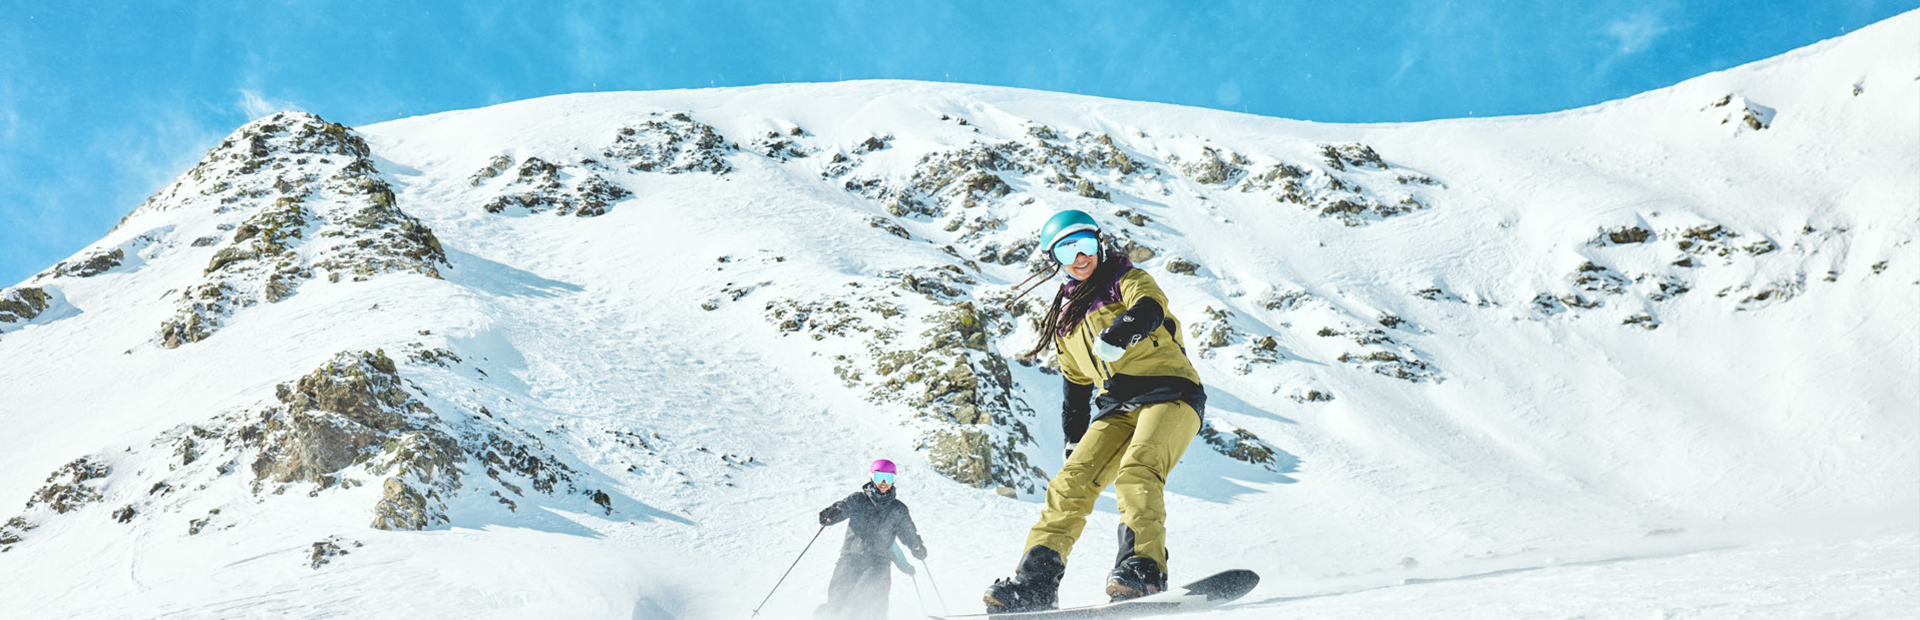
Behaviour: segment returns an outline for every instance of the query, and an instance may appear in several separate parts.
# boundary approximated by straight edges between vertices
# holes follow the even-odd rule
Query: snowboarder
[[[1198,375],[1184,352],[1179,323],[1168,310],[1168,300],[1152,277],[1115,249],[1089,214],[1067,209],[1048,220],[1041,231],[1041,247],[1068,275],[1041,321],[1040,340],[1026,358],[1054,349],[1064,381],[1063,423],[1066,461],[1048,484],[1046,504],[1026,540],[1025,551],[1012,578],[997,580],[983,596],[989,613],[1054,609],[1067,558],[1102,490],[1113,484],[1120,514],[1119,552],[1104,589],[1111,601],[1127,600],[1166,589],[1167,558],[1163,488],[1169,473],[1201,426],[1206,396]]]
[[[869,467],[870,481],[864,484],[861,490],[823,509],[818,516],[823,527],[848,520],[849,528],[830,584],[828,601],[816,612],[816,617],[840,620],[862,620],[883,618],[887,611],[895,540],[903,544],[917,560],[925,560],[927,551],[906,506],[896,499],[896,466],[890,460],[875,460]]]

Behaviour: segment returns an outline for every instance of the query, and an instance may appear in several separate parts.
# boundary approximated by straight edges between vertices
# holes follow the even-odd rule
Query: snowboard
[[[1040,611],[940,616],[929,616],[935,620],[1075,620],[1101,618],[1128,618],[1188,612],[1218,607],[1240,598],[1256,586],[1260,578],[1253,571],[1236,569],[1221,572],[1197,581],[1159,593],[1119,602]]]

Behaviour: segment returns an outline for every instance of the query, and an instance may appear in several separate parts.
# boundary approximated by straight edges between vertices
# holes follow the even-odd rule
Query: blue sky
[[[236,127],[274,109],[299,108],[351,125],[562,93],[891,78],[980,83],[1191,105],[1331,122],[1395,121],[1548,112],[1624,97],[1801,47],[1913,9],[1920,0],[1589,1],[1219,2],[1006,1],[696,2],[312,2],[145,2],[130,6],[25,0],[0,12],[0,287],[20,281],[87,246]]]

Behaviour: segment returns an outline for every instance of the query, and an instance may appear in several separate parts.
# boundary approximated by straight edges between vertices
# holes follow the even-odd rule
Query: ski
[[[934,620],[974,620],[978,619],[1013,620],[1076,620],[1098,618],[1127,618],[1189,612],[1217,607],[1241,598],[1257,585],[1259,578],[1253,571],[1237,569],[1221,572],[1191,583],[1159,593],[1119,602],[1041,611],[938,616],[929,616]]]

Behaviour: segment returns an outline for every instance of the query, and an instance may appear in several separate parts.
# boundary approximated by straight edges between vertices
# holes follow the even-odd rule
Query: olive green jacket
[[[1169,300],[1151,276],[1143,269],[1133,268],[1118,277],[1115,287],[1119,298],[1094,309],[1067,334],[1055,338],[1059,367],[1066,380],[1074,384],[1100,386],[1100,409],[1093,420],[1125,406],[1184,399],[1197,410],[1204,407],[1204,395],[1199,377],[1186,355],[1178,321],[1171,312]],[[1162,323],[1144,338],[1127,349],[1122,357],[1112,362],[1101,361],[1093,352],[1094,343],[1101,333],[1115,323],[1121,315],[1143,298],[1152,298],[1164,312]]]

